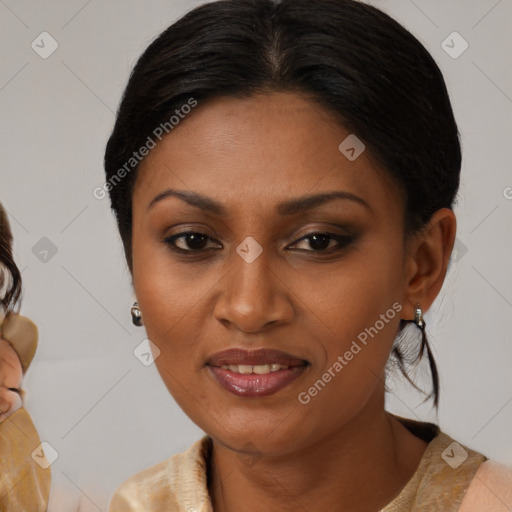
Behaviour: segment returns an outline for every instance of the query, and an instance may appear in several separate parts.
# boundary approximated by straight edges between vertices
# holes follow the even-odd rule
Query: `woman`
[[[137,300],[132,309],[133,323],[145,326],[160,375],[180,407],[207,435],[185,452],[131,477],[114,493],[110,512],[143,510],[216,511],[318,510],[383,511],[472,509],[483,498],[487,511],[511,498],[512,477],[508,469],[492,464],[481,454],[457,443],[433,424],[413,421],[387,413],[383,404],[389,356],[407,376],[409,364],[426,355],[434,380],[430,395],[437,407],[439,390],[436,366],[427,341],[423,316],[441,290],[455,238],[456,219],[452,209],[459,184],[461,156],[457,127],[441,72],[427,51],[409,32],[376,8],[351,0],[225,0],[197,7],[163,32],[140,57],[129,79],[105,153],[106,187],[118,225]],[[489,468],[500,485],[489,487]],[[476,483],[488,490],[484,499]]]

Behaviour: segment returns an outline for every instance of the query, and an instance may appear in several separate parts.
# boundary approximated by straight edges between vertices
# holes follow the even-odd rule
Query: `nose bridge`
[[[216,315],[218,319],[228,320],[246,330],[258,330],[268,323],[280,320],[288,319],[292,309],[282,284],[275,276],[275,271],[270,268],[272,264],[270,250],[262,248],[252,237],[247,237],[233,252],[229,262],[230,271],[225,281],[222,299],[216,305]]]
[[[236,249],[236,255],[234,252],[232,264],[233,278],[230,282],[230,293],[235,295],[240,300],[252,302],[259,301],[272,301],[272,295],[276,293],[273,273],[269,269],[269,249],[264,250],[252,237],[247,237]]]

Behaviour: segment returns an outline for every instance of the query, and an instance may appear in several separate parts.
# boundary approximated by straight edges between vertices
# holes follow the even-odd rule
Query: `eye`
[[[340,250],[349,245],[353,241],[353,237],[348,235],[340,235],[324,232],[312,232],[299,239],[298,242],[304,241],[308,241],[309,246],[313,248],[312,250],[306,249],[307,252],[332,252],[331,249],[335,250]],[[335,243],[334,247],[330,245],[333,240]]]
[[[347,235],[341,235],[324,232],[312,232],[299,239],[294,245],[302,241],[308,241],[310,249],[304,249],[308,252],[331,252],[340,250],[347,246],[353,241],[354,237]],[[172,250],[179,252],[198,253],[206,251],[208,242],[214,240],[206,234],[199,232],[185,232],[165,238],[164,243],[170,246]],[[334,242],[334,247],[331,243]]]
[[[164,243],[168,244],[172,249],[181,252],[202,252],[204,249],[207,242],[214,239],[203,233],[197,232],[186,232],[178,234],[165,238]],[[183,239],[180,243],[182,247],[179,246],[176,241]]]

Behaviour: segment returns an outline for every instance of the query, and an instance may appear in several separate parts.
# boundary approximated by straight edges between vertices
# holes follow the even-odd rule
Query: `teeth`
[[[270,366],[269,364],[265,364],[263,365],[256,365],[252,366],[252,372],[256,374],[266,374],[270,373]]]
[[[254,365],[222,365],[222,369],[227,369],[233,372],[243,374],[266,374],[277,371],[283,369],[288,369],[288,366],[275,363],[270,364]]]
[[[239,373],[244,374],[250,374],[252,371],[252,366],[250,365],[238,365],[238,369]],[[232,370],[235,371],[237,370]],[[236,366],[235,367],[236,369]]]

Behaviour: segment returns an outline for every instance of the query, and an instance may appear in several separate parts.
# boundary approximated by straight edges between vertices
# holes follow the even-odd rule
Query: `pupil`
[[[325,249],[328,247],[329,243],[330,237],[326,235],[312,235],[310,238],[310,246],[314,249]]]
[[[191,235],[187,235],[187,243],[190,248],[194,249],[198,249],[198,250],[203,248],[205,244],[206,238],[208,238],[203,235],[199,234],[189,234]]]

